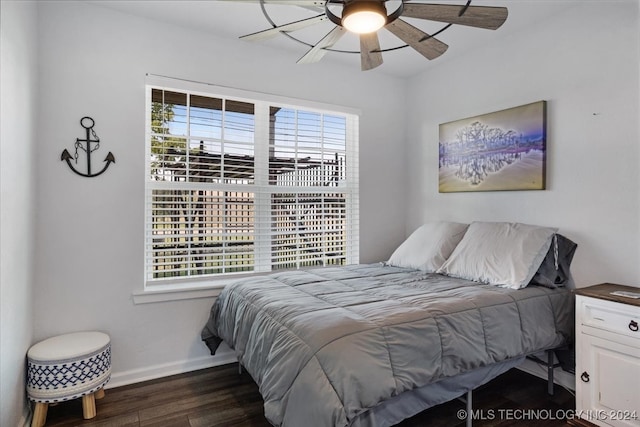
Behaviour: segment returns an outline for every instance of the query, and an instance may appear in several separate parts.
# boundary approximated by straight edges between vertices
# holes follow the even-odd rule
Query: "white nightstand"
[[[587,425],[582,419],[599,426],[640,426],[640,300],[614,295],[610,292],[620,291],[640,292],[640,288],[609,284],[602,284],[576,290],[576,417],[581,419],[570,424]]]

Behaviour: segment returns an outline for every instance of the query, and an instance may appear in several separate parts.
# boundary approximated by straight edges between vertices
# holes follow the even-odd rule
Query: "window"
[[[296,106],[259,94],[230,97],[228,88],[188,90],[147,85],[147,151],[145,239],[146,284],[179,284],[215,277],[307,267],[358,263],[358,197],[357,114],[320,109],[313,106]]]

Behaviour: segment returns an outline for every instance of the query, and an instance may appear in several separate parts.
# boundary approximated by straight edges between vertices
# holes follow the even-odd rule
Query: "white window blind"
[[[147,89],[147,153],[145,239],[146,283],[151,286],[156,283],[181,282],[230,274],[260,272],[306,267],[358,263],[358,117],[354,114],[294,106],[262,99],[234,99],[205,92],[171,89],[149,85]]]

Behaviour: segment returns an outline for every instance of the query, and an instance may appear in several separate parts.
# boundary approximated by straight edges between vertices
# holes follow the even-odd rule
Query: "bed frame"
[[[545,350],[547,358],[546,362],[535,355],[528,355],[526,358],[546,367],[547,369],[547,391],[550,396],[554,395],[554,369],[562,365],[558,362],[554,362],[554,351],[567,348],[566,344],[565,346],[561,346],[555,349]],[[474,390],[468,390],[464,396],[461,396],[457,399],[461,401],[466,405],[467,418],[465,423],[466,427],[472,427],[473,421],[472,415],[473,413],[473,402],[472,395]]]
[[[554,354],[555,350],[563,350],[569,348],[565,345],[554,349],[550,349],[545,351],[547,356],[546,362],[535,355],[531,355],[527,356],[527,359],[531,360],[547,368],[547,391],[549,395],[554,395],[554,370],[562,365],[560,362],[555,362]]]

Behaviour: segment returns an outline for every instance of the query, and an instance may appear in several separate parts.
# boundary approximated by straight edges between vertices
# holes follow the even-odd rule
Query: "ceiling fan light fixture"
[[[385,26],[387,22],[387,12],[383,2],[377,1],[354,1],[345,5],[342,14],[342,24],[344,28],[351,32],[359,34],[364,34],[374,32]]]

